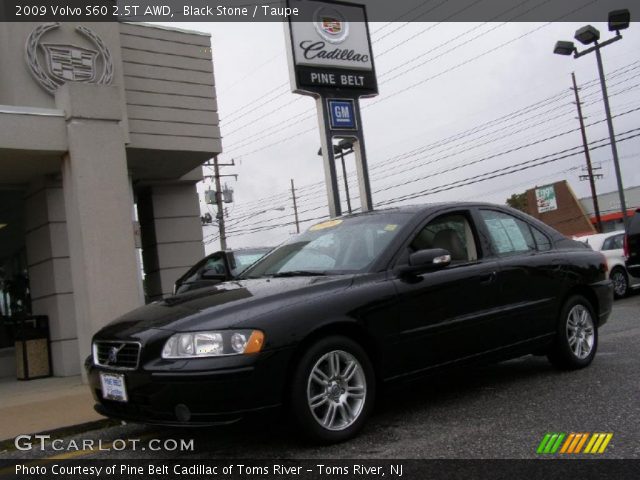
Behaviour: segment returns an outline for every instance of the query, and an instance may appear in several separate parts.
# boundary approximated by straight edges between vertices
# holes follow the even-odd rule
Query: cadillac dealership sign
[[[370,96],[378,93],[365,9],[363,5],[342,2],[308,1],[303,0],[305,5],[305,11],[314,13],[307,21],[291,20],[288,25],[290,40],[289,59],[293,92],[316,94],[323,89],[347,89],[361,96]],[[300,1],[290,0],[290,5],[299,4]]]
[[[349,140],[357,170],[361,211],[370,211],[373,207],[360,110],[359,98],[375,96],[378,92],[365,7],[365,5],[332,0],[287,0],[287,7],[298,7],[304,15],[294,18],[290,16],[286,29],[291,88],[296,93],[315,97],[318,114],[321,149],[325,172],[329,212],[331,217],[341,216],[341,202],[335,163],[336,141]],[[344,152],[340,159],[344,162]]]

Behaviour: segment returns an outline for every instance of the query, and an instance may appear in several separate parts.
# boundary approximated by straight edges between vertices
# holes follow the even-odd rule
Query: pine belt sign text
[[[359,96],[377,95],[377,84],[365,10],[362,5],[340,3],[334,4],[310,0],[304,2],[306,11],[313,12],[311,21],[292,21],[288,23],[290,41],[288,45],[293,92],[298,93],[313,93],[321,89],[347,89],[359,92]]]

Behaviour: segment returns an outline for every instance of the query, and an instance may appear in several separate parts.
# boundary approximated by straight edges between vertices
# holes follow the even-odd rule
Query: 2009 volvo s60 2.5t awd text
[[[451,203],[382,210],[347,216],[320,223],[269,253],[235,280],[168,298],[133,311],[96,332],[87,366],[98,413],[125,420],[171,425],[203,425],[235,421],[250,413],[285,405],[302,431],[315,440],[329,442],[347,439],[360,430],[373,408],[377,387],[386,382],[409,379],[449,367],[482,361],[498,361],[532,353],[545,354],[558,368],[575,369],[589,365],[596,354],[599,329],[610,315],[613,295],[604,256],[516,210],[487,204]]]

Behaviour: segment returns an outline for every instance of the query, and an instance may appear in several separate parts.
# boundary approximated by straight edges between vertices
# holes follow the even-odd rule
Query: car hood
[[[340,275],[340,276],[268,278],[229,281],[210,287],[191,291],[143,306],[118,318],[102,329],[97,336],[119,337],[133,336],[145,330],[160,329],[175,331],[190,331],[247,326],[251,328],[251,320],[294,306],[300,303],[313,301],[349,287],[352,282],[352,276]]]

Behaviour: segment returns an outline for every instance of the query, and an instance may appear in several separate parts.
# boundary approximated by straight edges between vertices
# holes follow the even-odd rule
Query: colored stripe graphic
[[[608,433],[594,433],[587,446],[584,453],[591,454],[598,454],[603,453],[607,446],[613,435],[614,434]]]
[[[536,451],[539,454],[553,454],[557,453],[564,454],[600,454],[604,453],[613,436],[613,433],[572,433],[568,434],[562,433],[552,432],[545,434]]]
[[[567,451],[569,447],[575,439],[576,435],[575,433],[571,433],[567,438],[560,451],[561,454],[567,453]]]
[[[543,438],[537,449],[537,453],[542,454],[552,454],[556,453],[562,442],[565,436],[565,433],[547,433]]]

